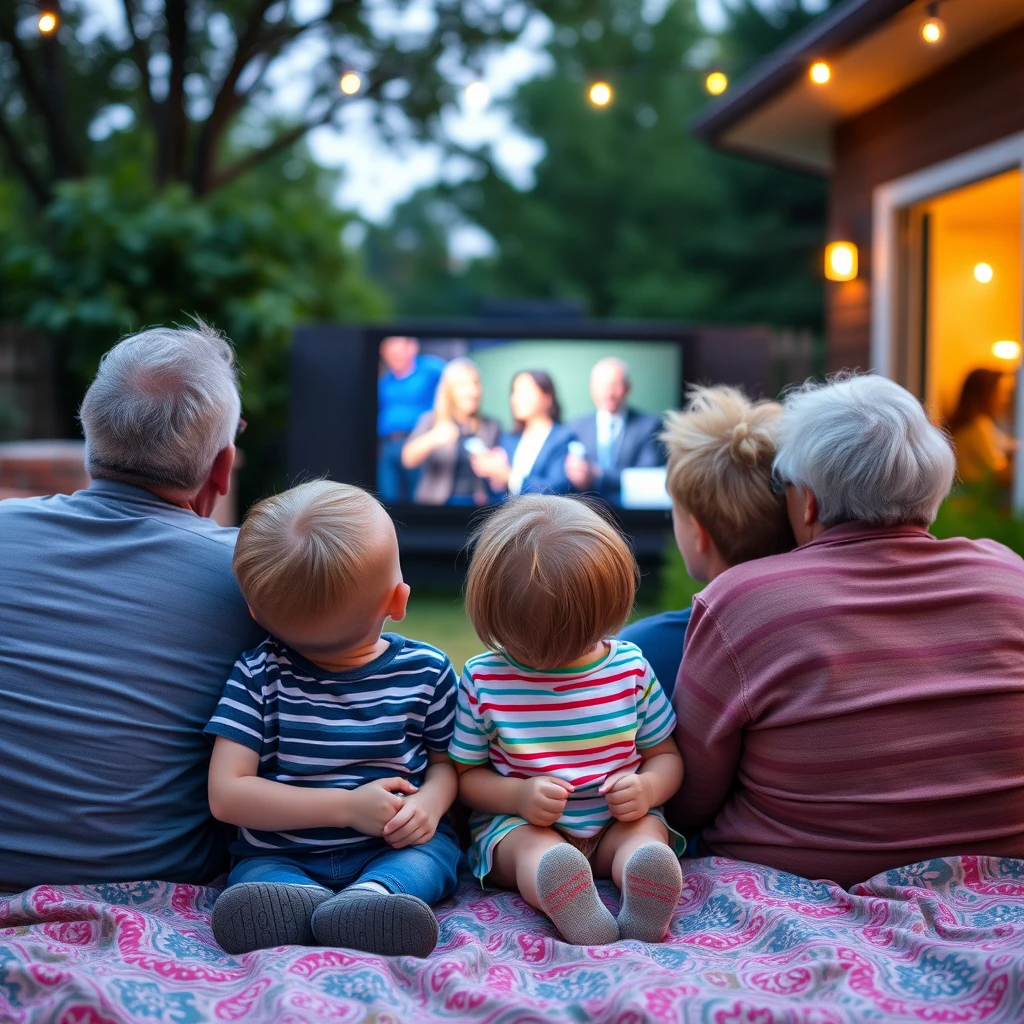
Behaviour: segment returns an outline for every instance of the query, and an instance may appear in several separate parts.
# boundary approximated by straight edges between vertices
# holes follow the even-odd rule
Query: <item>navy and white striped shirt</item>
[[[360,668],[334,673],[321,669],[273,637],[239,656],[216,710],[204,732],[209,736],[222,736],[260,753],[259,777],[305,787],[351,789],[378,779],[403,775],[416,786],[422,784],[428,763],[428,751],[446,752],[453,732],[457,680],[447,655],[426,644],[386,632],[388,651]],[[323,852],[379,840],[350,829],[326,828],[271,832],[241,828],[232,852],[245,856],[291,851]]]

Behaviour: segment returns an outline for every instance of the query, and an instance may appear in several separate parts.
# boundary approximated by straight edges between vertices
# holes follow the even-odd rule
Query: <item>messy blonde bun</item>
[[[667,487],[674,503],[694,515],[710,534],[722,556],[730,565],[790,549],[794,544],[783,502],[772,494],[770,483],[771,469],[775,454],[775,435],[783,408],[777,403],[763,400],[752,403],[739,389],[723,386],[708,387],[696,386],[689,390],[685,410],[667,413],[662,439],[668,450]]]

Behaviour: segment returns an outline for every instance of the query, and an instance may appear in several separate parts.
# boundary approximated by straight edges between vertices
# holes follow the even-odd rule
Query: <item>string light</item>
[[[938,3],[932,2],[928,8],[928,15],[926,19],[922,24],[920,29],[921,35],[925,42],[933,45],[941,41],[945,33],[945,24],[938,15]]]
[[[973,273],[976,280],[980,283],[986,284],[992,282],[994,275],[993,268],[988,263],[980,262],[975,265]]]
[[[708,93],[715,96],[720,95],[725,92],[728,86],[728,78],[722,71],[714,71],[707,75],[705,82],[705,87]]]
[[[613,91],[610,85],[603,81],[599,81],[592,84],[588,92],[588,98],[593,105],[599,107],[604,107],[610,104],[613,98]]]
[[[824,61],[818,61],[811,65],[809,72],[810,79],[817,85],[824,85],[831,79],[831,69],[828,63]]]
[[[356,73],[351,71],[346,73],[341,77],[339,85],[342,92],[347,95],[353,95],[359,92],[362,86],[362,78]]]
[[[1011,340],[1002,340],[994,343],[992,347],[992,354],[997,358],[1009,361],[1016,361],[1020,359],[1022,351],[1021,343]]]
[[[38,17],[37,25],[39,32],[44,35],[50,35],[58,28],[59,21],[55,13],[49,11],[45,11]]]
[[[481,81],[474,81],[468,85],[464,91],[464,98],[467,106],[473,109],[481,109],[487,106],[491,97],[490,91],[487,85]]]

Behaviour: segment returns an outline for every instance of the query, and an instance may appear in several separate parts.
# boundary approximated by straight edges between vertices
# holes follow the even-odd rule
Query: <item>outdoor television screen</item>
[[[665,490],[665,456],[659,437],[663,412],[680,404],[682,375],[682,347],[673,341],[411,337],[387,336],[378,345],[376,487],[381,500],[392,505],[483,506],[520,493],[589,493],[621,508],[664,508],[670,505]]]

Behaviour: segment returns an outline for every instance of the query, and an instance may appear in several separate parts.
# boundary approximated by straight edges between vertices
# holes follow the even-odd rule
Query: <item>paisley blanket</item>
[[[380,958],[339,949],[288,947],[235,957],[222,953],[212,939],[209,920],[217,889],[149,882],[36,889],[0,900],[0,1021],[39,1024],[90,1024],[233,1021],[302,1024],[317,1022],[599,1022],[707,1022],[711,1024],[1024,1021],[1024,861],[975,858],[936,860],[879,875],[851,891],[745,863],[710,858],[684,862],[687,882],[667,942],[653,946],[627,940],[608,947],[571,947],[555,939],[552,927],[514,894],[481,892],[469,878],[438,910],[441,940],[429,960]],[[616,895],[606,887],[605,900],[614,908]]]

